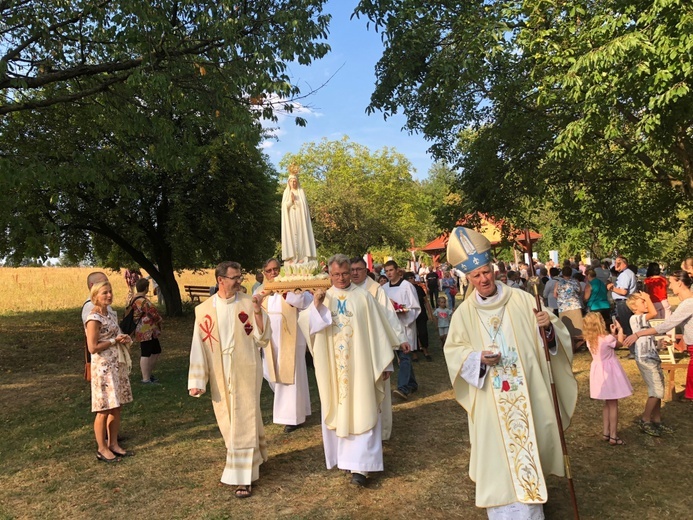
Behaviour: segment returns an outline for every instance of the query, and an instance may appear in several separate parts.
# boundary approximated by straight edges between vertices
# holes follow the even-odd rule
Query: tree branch
[[[26,48],[40,39],[42,35],[39,31],[34,36],[28,39],[23,43],[13,49],[10,49],[0,60],[1,61],[8,62],[17,57]],[[51,33],[62,27],[75,23],[81,20],[85,13],[85,10],[75,16],[54,24],[47,28],[46,32]],[[99,9],[104,7],[113,1],[111,0],[104,0],[93,8]]]

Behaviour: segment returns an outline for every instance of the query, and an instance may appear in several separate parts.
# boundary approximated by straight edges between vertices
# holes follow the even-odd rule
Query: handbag
[[[126,309],[126,313],[123,319],[119,324],[121,331],[126,334],[130,335],[134,333],[137,327],[143,316],[142,314],[138,320],[134,319],[135,310],[134,303],[139,299],[144,299],[144,296],[138,296],[132,300],[130,304]]]

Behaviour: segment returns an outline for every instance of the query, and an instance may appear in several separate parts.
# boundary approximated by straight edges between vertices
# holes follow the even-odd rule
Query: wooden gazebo
[[[497,256],[497,249],[510,243],[513,247],[517,246],[524,252],[528,251],[526,236],[525,230],[511,229],[509,236],[504,239],[502,231],[503,221],[496,221],[491,217],[481,216],[478,231],[486,237],[491,243],[493,257]],[[425,252],[432,257],[434,265],[439,265],[441,257],[446,251],[449,234],[449,231],[440,235],[419,250]],[[542,238],[542,234],[529,230],[529,240],[532,245]],[[465,219],[458,222],[458,225],[464,225]]]

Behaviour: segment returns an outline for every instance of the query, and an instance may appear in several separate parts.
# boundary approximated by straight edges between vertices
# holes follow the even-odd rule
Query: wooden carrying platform
[[[330,279],[315,279],[311,280],[303,280],[281,281],[280,282],[274,281],[271,282],[267,281],[264,284],[264,290],[283,293],[284,292],[294,291],[298,289],[312,291],[316,289],[329,289],[332,285]]]

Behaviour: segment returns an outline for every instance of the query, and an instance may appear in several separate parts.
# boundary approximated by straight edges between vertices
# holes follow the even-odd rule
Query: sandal
[[[118,456],[114,456],[113,458],[108,458],[102,454],[98,451],[96,453],[96,457],[98,461],[109,463],[113,463],[117,462],[121,460]]]
[[[626,444],[623,440],[617,437],[610,437],[609,442],[610,445],[613,446],[622,446]]]
[[[252,486],[248,485],[247,486],[241,485],[242,486],[238,486],[234,493],[235,497],[240,499],[249,498],[252,494]]]
[[[134,456],[134,452],[130,451],[120,452],[117,451],[112,449],[112,453],[118,457],[127,457]]]
[[[610,440],[610,436],[607,434],[603,434],[603,439],[606,443],[607,442]]]

